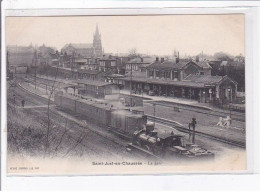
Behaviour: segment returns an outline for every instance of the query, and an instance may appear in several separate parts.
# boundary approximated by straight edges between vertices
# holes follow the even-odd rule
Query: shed
[[[119,93],[119,88],[117,84],[105,82],[98,81],[92,80],[80,80],[76,82],[78,85],[82,87],[82,88],[83,89],[79,90],[79,94],[89,96],[96,98],[100,98],[104,99],[106,95],[120,94]]]

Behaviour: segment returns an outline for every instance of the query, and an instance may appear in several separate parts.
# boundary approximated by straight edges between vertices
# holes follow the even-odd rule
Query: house
[[[116,71],[117,67],[117,59],[113,57],[110,55],[109,57],[103,56],[103,58],[101,58],[97,61],[99,61],[99,71],[107,72],[112,70]]]
[[[155,60],[151,57],[138,57],[136,58],[135,58],[127,62],[126,63],[126,72],[135,71],[140,71],[144,72],[146,71],[146,67],[150,65]]]
[[[153,95],[173,97],[185,98],[197,100],[202,103],[214,102],[215,103],[225,103],[232,102],[236,99],[237,89],[237,82],[236,82],[227,76],[211,76],[211,70],[208,63],[199,63],[195,61],[178,61],[180,60],[172,61],[164,61],[164,59],[159,60],[157,57],[154,62],[146,68],[146,73],[140,72],[137,73],[133,72],[129,75],[129,72],[124,78],[119,78],[123,83],[125,89],[132,90],[135,94],[140,94],[144,93],[149,94],[152,92]]]
[[[176,61],[164,61],[163,57],[159,62],[159,58],[157,57],[155,62],[150,65],[145,69],[147,69],[146,74],[147,72],[146,77],[158,79],[167,79],[171,80],[180,81],[184,79],[186,77],[191,74],[205,75],[210,75],[211,73],[211,68],[208,64],[204,63],[199,63],[192,61],[186,62],[182,62],[178,60]]]
[[[107,73],[103,72],[97,70],[85,69],[81,69],[83,70],[78,70],[78,79],[96,80],[97,81],[105,81],[105,78],[106,74]]]
[[[91,70],[97,70],[98,68],[98,63],[97,59],[89,58],[77,58],[79,59],[75,59],[74,61],[76,68],[80,70],[80,69]]]

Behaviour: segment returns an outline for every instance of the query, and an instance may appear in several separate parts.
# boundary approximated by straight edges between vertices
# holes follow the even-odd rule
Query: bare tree
[[[51,85],[51,89],[48,96],[48,100],[47,115],[47,131],[46,138],[45,149],[45,153],[46,155],[47,150],[49,147],[49,142],[50,126],[50,108],[51,98],[53,95],[55,91],[55,85],[58,72],[59,67],[57,66],[56,68],[55,75],[52,86]]]
[[[133,48],[129,50],[129,57],[132,58],[140,57],[141,55],[138,53],[136,48]]]
[[[84,141],[85,135],[81,136],[83,135],[81,134],[76,141],[75,145],[69,149],[65,155],[62,156],[65,157],[73,150],[81,143],[82,143],[83,139]]]
[[[56,153],[57,151],[59,146],[60,146],[65,135],[68,131],[67,126],[67,120],[66,118],[65,129],[60,139],[60,140],[57,145],[55,149]]]

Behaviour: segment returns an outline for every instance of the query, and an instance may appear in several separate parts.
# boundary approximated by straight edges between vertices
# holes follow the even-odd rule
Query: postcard
[[[23,175],[102,175],[147,174],[200,173],[223,173],[246,172],[247,168],[246,133],[245,54],[245,15],[241,12],[231,14],[193,14],[101,15],[15,16],[6,16],[5,21],[5,47],[7,78],[7,127],[5,132],[7,140],[7,174],[12,176]]]

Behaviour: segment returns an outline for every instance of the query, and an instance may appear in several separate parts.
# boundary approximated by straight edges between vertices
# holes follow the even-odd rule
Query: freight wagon
[[[92,100],[78,99],[76,101],[76,106],[75,108],[77,113],[78,113],[88,120],[102,126],[106,126],[110,125],[111,119],[111,114],[110,114],[113,108],[111,105],[103,103],[98,103]]]
[[[133,133],[137,130],[141,130],[144,126],[147,121],[147,117],[139,112],[133,111],[133,112],[128,109],[118,109],[107,103],[96,102],[95,100],[91,99],[81,99],[72,95],[64,94],[61,92],[57,92],[54,97],[54,101],[57,106],[62,108],[76,113],[82,116],[83,119],[90,121],[101,126],[105,127],[110,130],[117,133],[118,135],[126,137],[131,138]]]

